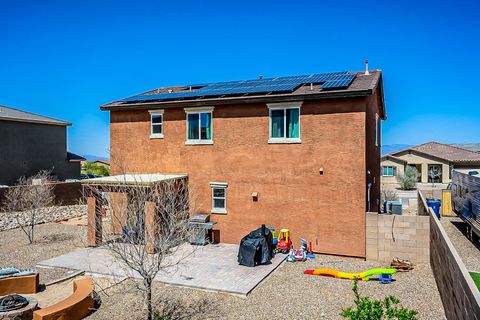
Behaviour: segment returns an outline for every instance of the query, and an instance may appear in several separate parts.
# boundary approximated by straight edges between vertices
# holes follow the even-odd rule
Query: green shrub
[[[108,167],[103,165],[97,164],[93,162],[86,162],[82,168],[82,173],[87,173],[94,174],[102,176],[108,176],[110,175],[110,171]]]
[[[344,318],[352,320],[416,320],[417,311],[406,308],[400,305],[400,300],[394,296],[391,295],[386,297],[382,300],[372,300],[368,297],[362,297],[358,292],[358,280],[354,280],[353,290],[355,297],[355,302],[356,308],[350,307],[344,310],[339,314]]]
[[[406,190],[412,190],[416,188],[417,180],[418,182],[419,173],[415,167],[411,166],[406,166],[404,174],[397,177],[398,182],[400,183],[401,189]]]

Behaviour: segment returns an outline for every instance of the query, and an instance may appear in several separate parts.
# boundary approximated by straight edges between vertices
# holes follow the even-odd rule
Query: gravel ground
[[[441,222],[447,234],[452,242],[454,246],[468,270],[480,272],[480,243],[474,245],[471,241],[467,239],[466,234],[466,224],[458,217],[442,217]]]
[[[317,258],[303,263],[284,263],[265,280],[246,298],[219,293],[155,284],[157,306],[171,313],[183,315],[183,319],[264,319],[268,318],[301,319],[340,319],[339,314],[343,308],[353,305],[352,281],[329,278],[302,274],[304,270],[323,267],[336,269],[348,272],[359,272],[370,268],[387,267],[384,263],[366,262],[362,260],[327,256],[317,256]],[[37,242],[29,246],[26,236],[18,229],[0,232],[0,265],[15,265],[19,267],[30,267],[42,260],[57,256],[85,246],[86,228],[67,224],[50,223],[37,226]],[[375,298],[382,298],[390,294],[397,296],[405,306],[419,311],[418,319],[445,319],[442,305],[431,270],[428,265],[417,265],[413,271],[406,273],[399,273],[394,277],[398,280],[389,285],[380,285],[377,281],[359,282],[360,293]],[[109,285],[104,278],[96,278],[96,289],[101,300],[100,308],[87,319],[142,319],[143,309],[141,296],[131,282],[127,281],[105,290]],[[66,270],[40,269],[41,282],[49,281],[65,276]]]
[[[35,267],[36,263],[43,260],[55,257],[85,246],[84,242],[86,238],[86,228],[56,223],[38,224],[35,229],[35,241],[32,245],[28,243],[28,239],[21,229],[13,229],[0,232],[0,266],[14,266],[20,268],[26,268]],[[43,283],[58,279],[68,274],[70,270],[62,269],[42,269],[40,271],[40,283]]]
[[[246,298],[237,297],[225,294],[156,284],[156,293],[168,298],[166,302],[159,304],[187,315],[189,319],[217,318],[222,319],[262,319],[273,318],[296,319],[341,319],[339,314],[343,308],[353,305],[352,281],[306,275],[302,274],[305,269],[324,267],[333,268],[349,272],[354,272],[377,267],[387,267],[381,263],[367,262],[361,260],[328,256],[317,256],[317,259],[303,263],[284,263]],[[403,305],[419,311],[418,319],[445,319],[443,308],[431,270],[428,265],[418,265],[413,271],[406,273],[398,273],[395,277],[397,281],[389,285],[382,285],[375,281],[359,282],[360,294],[380,299],[391,294],[397,296]],[[141,296],[135,293],[130,284],[125,283],[100,294],[102,305],[89,319],[105,319],[115,317],[119,319],[140,319],[142,314]]]

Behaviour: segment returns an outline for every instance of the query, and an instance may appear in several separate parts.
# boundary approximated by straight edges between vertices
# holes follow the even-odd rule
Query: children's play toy
[[[392,275],[390,274],[380,274],[379,281],[382,284],[390,284],[392,281]]]
[[[291,249],[288,254],[286,260],[288,262],[296,262],[295,257],[295,250],[293,249]]]
[[[287,229],[281,229],[278,235],[278,241],[276,247],[279,252],[285,253],[285,254],[289,252],[292,247],[292,243],[290,235],[290,231]]]
[[[331,269],[321,268],[322,269],[306,270],[305,269],[304,274],[317,275],[337,278],[354,280],[357,279],[365,281],[368,281],[371,276],[376,275],[384,276],[386,275],[390,275],[390,282],[391,280],[391,275],[396,273],[396,269],[388,269],[382,268],[372,269],[359,273],[348,273],[335,270]]]
[[[272,243],[274,247],[276,247],[278,240],[276,232],[276,229],[274,228],[269,227],[268,230],[271,232],[272,236]]]
[[[305,261],[306,259],[306,251],[302,248],[299,249],[297,249],[296,248],[294,258],[295,256],[295,261]]]

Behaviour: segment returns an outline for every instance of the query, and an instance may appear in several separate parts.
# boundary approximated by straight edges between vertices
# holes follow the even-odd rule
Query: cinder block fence
[[[366,256],[367,260],[374,260],[390,262],[394,256],[403,259],[408,259],[415,263],[428,263],[430,258],[430,249],[429,245],[430,231],[430,226],[429,217],[425,216],[412,216],[388,215],[373,213],[367,213],[366,222]]]

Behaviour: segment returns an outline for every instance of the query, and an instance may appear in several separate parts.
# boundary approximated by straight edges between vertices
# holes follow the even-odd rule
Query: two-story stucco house
[[[263,224],[277,228],[289,228],[297,245],[300,237],[312,242],[314,251],[341,255],[365,257],[365,224],[367,211],[378,211],[380,189],[380,142],[381,120],[386,118],[384,104],[381,71],[347,72],[179,86],[157,89],[101,106],[101,110],[110,111],[111,155],[112,175],[124,173],[121,168],[125,168],[128,173],[187,173],[191,190],[199,200],[192,211],[196,213],[210,213],[212,221],[216,221],[214,234],[220,242],[237,243],[247,233]]]

